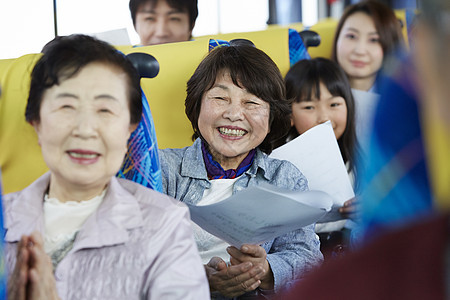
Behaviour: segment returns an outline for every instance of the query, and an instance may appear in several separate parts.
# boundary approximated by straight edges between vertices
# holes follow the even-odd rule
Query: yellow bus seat
[[[159,74],[153,79],[141,79],[141,86],[148,100],[154,121],[159,148],[177,148],[191,145],[192,127],[184,112],[184,106],[186,83],[202,59],[208,54],[210,36],[204,36],[193,41],[142,47],[122,46],[117,48],[126,54],[137,52],[149,53],[156,58],[160,66]],[[31,125],[26,123],[24,115],[29,87],[30,73],[40,54],[29,54],[13,60],[0,60],[0,84],[2,91],[0,103],[0,166],[2,173],[3,192],[8,193],[20,190],[27,186],[47,170],[46,166],[42,158],[35,133]],[[241,38],[251,40],[256,47],[264,51],[275,61],[283,75],[289,70],[289,53],[288,28],[276,28],[268,30],[255,32],[220,35],[220,39],[227,40]]]

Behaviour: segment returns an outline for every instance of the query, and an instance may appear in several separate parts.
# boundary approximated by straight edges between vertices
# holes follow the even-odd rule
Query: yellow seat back
[[[42,157],[36,134],[32,126],[25,121],[25,110],[28,94],[31,70],[39,57],[39,54],[31,54],[12,60],[0,60],[0,84],[2,88],[2,94],[0,97],[0,166],[2,173],[2,181],[4,194],[22,189],[28,185],[45,172],[47,169]]]
[[[321,44],[317,47],[312,47],[307,50],[312,58],[319,57],[331,58],[331,54],[333,45],[334,37],[338,20],[333,18],[327,18],[321,20],[317,23],[309,28],[311,30],[316,32],[320,35],[321,39]]]
[[[289,69],[289,32],[287,27],[273,27],[267,30],[250,32],[209,35],[198,37],[195,40],[202,40],[217,39],[229,41],[235,39],[247,39],[253,42],[253,43],[257,48],[262,50],[274,60],[282,74],[285,75]]]
[[[192,127],[184,112],[184,103],[186,95],[186,83],[209,50],[209,36],[198,38],[194,41],[143,47],[134,47],[128,46],[118,47],[123,53],[142,52],[153,55],[158,61],[160,65],[160,71],[156,78],[149,79],[142,79],[141,86],[148,99],[154,122],[159,148],[178,148],[191,145]],[[0,99],[0,166],[2,173],[3,193],[9,193],[23,189],[45,172],[47,168],[41,154],[36,135],[32,126],[26,123],[24,114],[29,90],[30,73],[40,54],[32,54],[11,60],[0,60],[0,83],[3,92]],[[214,36],[212,38],[227,40],[239,38],[249,39],[260,49],[266,52],[276,63],[284,76],[289,68],[288,28],[278,28],[258,32],[229,34]]]

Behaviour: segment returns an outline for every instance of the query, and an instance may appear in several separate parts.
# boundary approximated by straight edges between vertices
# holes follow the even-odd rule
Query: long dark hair
[[[348,171],[355,171],[355,164],[357,148],[357,143],[355,125],[355,105],[349,82],[345,73],[338,64],[328,59],[322,58],[316,58],[309,60],[302,60],[293,65],[285,76],[286,94],[291,105],[296,102],[301,102],[310,99],[314,96],[319,99],[320,97],[320,83],[323,83],[332,95],[344,98],[347,108],[347,121],[345,129],[341,137],[337,140],[344,162],[348,164]],[[286,139],[293,139],[299,135],[295,127],[291,127]]]
[[[333,43],[331,59],[337,63],[337,42],[342,30],[344,24],[349,17],[354,14],[360,12],[367,14],[373,21],[376,29],[379,35],[380,43],[383,53],[383,59],[394,53],[397,48],[404,47],[404,39],[401,30],[401,24],[392,9],[379,1],[370,0],[366,1],[362,1],[347,7],[340,19],[337,25]]]

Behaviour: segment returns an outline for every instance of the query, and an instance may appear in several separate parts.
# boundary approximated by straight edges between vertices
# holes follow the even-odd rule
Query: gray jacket
[[[209,288],[204,269],[200,259],[190,226],[187,208],[177,201],[128,180],[111,178],[105,197],[99,207],[86,221],[78,233],[72,249],[61,261],[55,269],[56,288],[61,299],[209,299]],[[34,229],[44,234],[43,198],[49,184],[50,173],[47,173],[22,191],[4,196],[3,201],[5,213],[6,240],[5,251],[7,268],[12,271],[15,264],[17,243],[23,234],[30,234]]]
[[[275,293],[282,289],[290,287],[296,280],[300,279],[305,272],[322,261],[323,257],[320,251],[320,244],[317,236],[314,232],[314,224],[289,233],[267,242],[262,245],[268,254],[267,259],[274,275]],[[180,149],[164,149],[159,152],[160,156],[163,182],[163,191],[169,195],[183,202],[195,204],[201,200],[204,190],[210,188],[211,184],[208,179],[201,149],[201,140],[197,139],[192,146]],[[276,186],[289,189],[307,191],[308,187],[307,180],[299,170],[289,162],[270,158],[264,153],[257,149],[253,164],[235,183],[233,187],[233,194],[249,186],[256,186],[263,182],[269,183]]]

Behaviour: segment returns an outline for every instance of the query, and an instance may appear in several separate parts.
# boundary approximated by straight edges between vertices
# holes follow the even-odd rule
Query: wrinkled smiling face
[[[209,149],[214,159],[225,169],[237,168],[241,162],[251,150],[257,147],[263,142],[269,131],[269,125],[270,107],[269,103],[259,98],[233,83],[231,78],[228,72],[222,71],[218,75],[212,88],[204,93],[201,104],[201,108],[198,121],[198,125],[200,133],[209,145]]]
[[[102,189],[116,173],[120,167],[127,149],[127,141],[134,128],[130,123],[130,115],[126,74],[113,67],[99,63],[90,63],[81,69],[75,76],[61,81],[59,85],[55,85],[44,92],[40,110],[40,121],[33,124],[37,133],[44,159],[51,172],[51,182],[67,188],[95,188]]]

